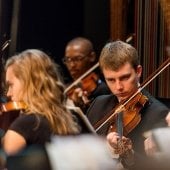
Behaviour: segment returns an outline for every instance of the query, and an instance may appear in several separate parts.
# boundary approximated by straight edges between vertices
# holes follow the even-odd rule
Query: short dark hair
[[[99,60],[101,70],[105,69],[104,68],[113,70],[117,70],[126,63],[130,63],[135,70],[139,64],[138,55],[137,51],[134,47],[129,44],[119,40],[117,41],[115,41],[107,43],[103,48],[100,55]]]

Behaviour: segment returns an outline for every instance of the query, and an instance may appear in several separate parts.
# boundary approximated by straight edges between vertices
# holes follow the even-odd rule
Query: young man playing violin
[[[94,50],[93,45],[91,41],[83,37],[76,37],[68,42],[65,49],[65,56],[63,59],[63,61],[67,68],[74,83],[83,75],[85,75],[88,70],[92,68],[95,64],[96,60],[96,54]],[[83,78],[77,83],[78,85],[73,87],[70,91],[72,92],[70,93],[71,92],[66,93],[68,97],[72,102],[73,100],[74,105],[78,106],[84,111],[85,111],[91,101],[96,97],[102,94],[106,94],[111,93],[106,85],[101,79],[99,75],[100,74],[97,74],[96,70],[92,70],[87,76]],[[89,79],[86,78],[89,77]],[[95,76],[90,76],[93,75]],[[70,82],[69,85],[70,87]]]
[[[102,71],[107,84],[112,93],[113,94],[107,95],[103,95],[96,98],[93,102],[89,108],[87,112],[87,116],[90,121],[95,128],[97,133],[101,135],[107,135],[107,139],[109,146],[114,154],[118,155],[124,167],[128,169],[139,169],[138,163],[139,163],[141,157],[145,156],[144,143],[145,139],[143,133],[155,127],[159,127],[166,126],[165,118],[168,112],[168,108],[153,97],[145,90],[140,91],[139,87],[140,85],[140,79],[142,72],[142,67],[139,63],[138,59],[138,55],[136,49],[130,45],[124,42],[120,41],[116,41],[107,43],[102,50],[99,60],[100,67]],[[121,114],[123,115],[123,118],[119,119]],[[129,121],[127,126],[125,126],[127,120]],[[111,116],[104,117],[107,115],[113,115]],[[137,101],[133,101],[134,98]],[[135,96],[132,98],[133,94]],[[135,156],[140,155],[142,156]]]

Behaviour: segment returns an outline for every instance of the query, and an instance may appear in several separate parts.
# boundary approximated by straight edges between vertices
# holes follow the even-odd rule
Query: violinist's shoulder
[[[115,101],[116,97],[111,94],[109,95],[103,95],[99,96],[93,101],[88,109],[86,114],[88,118],[92,124],[97,120],[99,120],[113,108]]]
[[[96,88],[93,92],[93,96],[96,97],[102,95],[111,94],[111,92],[109,88],[108,87],[105,82],[101,81],[100,80]]]
[[[143,93],[146,97],[147,95],[149,106],[151,106],[155,108],[157,108],[157,107],[161,109],[169,110],[170,106],[170,99],[168,98],[164,98],[156,97],[152,96],[149,92],[145,91],[143,91]]]

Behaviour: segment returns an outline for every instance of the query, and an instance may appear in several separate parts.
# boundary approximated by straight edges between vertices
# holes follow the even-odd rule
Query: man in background
[[[94,50],[92,42],[90,40],[83,37],[76,37],[68,42],[65,49],[65,57],[63,58],[63,62],[66,66],[73,81],[69,83],[68,88],[73,83],[77,84],[72,86],[74,87],[69,89],[66,93],[68,97],[73,103],[76,106],[80,107],[84,113],[86,111],[89,105],[93,100],[95,98],[100,95],[105,94],[109,94],[110,92],[103,80],[101,80],[100,73],[96,71],[98,70],[93,70],[92,67],[97,68],[99,64],[95,61],[97,60],[95,51]],[[89,72],[90,69],[92,69],[91,71]]]

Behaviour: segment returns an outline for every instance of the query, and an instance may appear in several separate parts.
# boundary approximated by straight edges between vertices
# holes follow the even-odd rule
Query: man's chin
[[[123,97],[119,98],[118,97],[119,102],[122,102],[126,100],[126,98],[121,98]]]
[[[118,99],[119,102],[121,102],[125,101],[129,99],[129,97],[125,96],[119,96]]]
[[[81,76],[75,75],[71,75],[72,79],[75,80],[79,78]]]
[[[75,80],[82,76],[82,74],[78,73],[73,73],[75,74],[71,74],[71,77]]]

